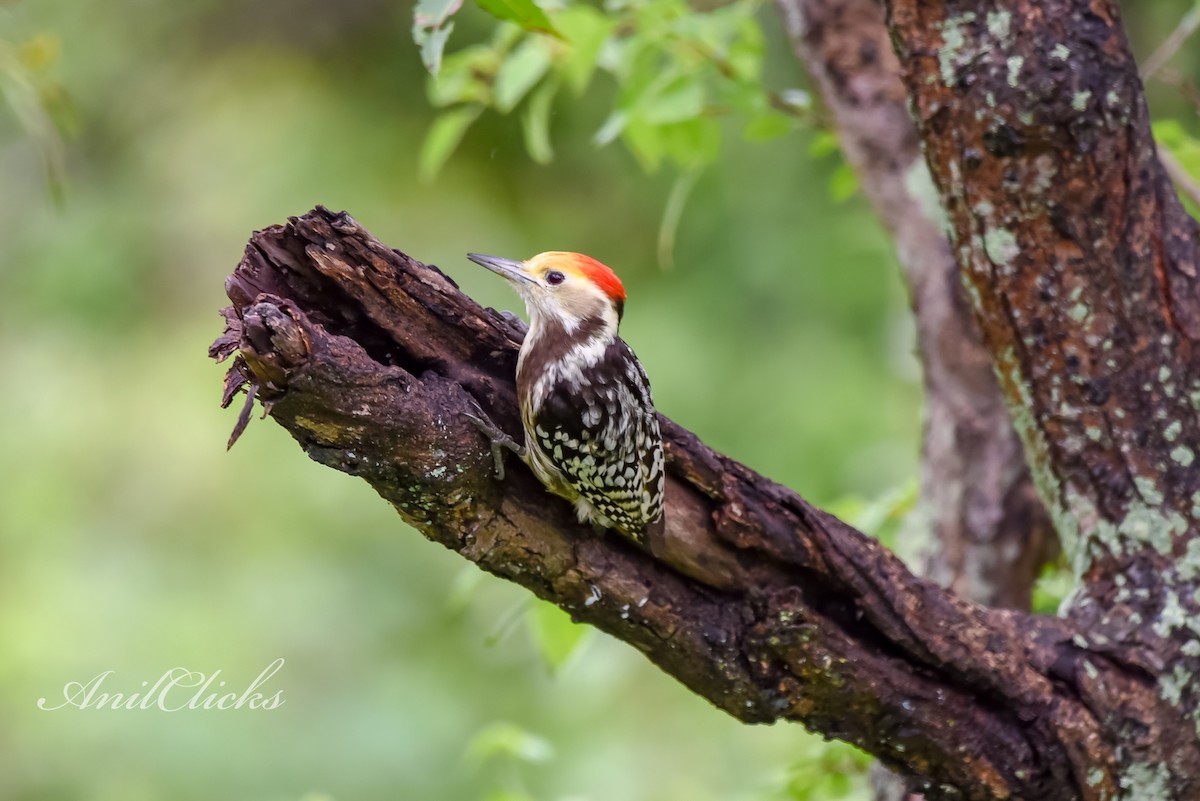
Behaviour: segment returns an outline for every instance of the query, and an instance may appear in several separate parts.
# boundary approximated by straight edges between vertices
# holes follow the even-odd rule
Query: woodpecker
[[[612,269],[579,252],[543,252],[523,262],[472,253],[467,258],[506,278],[525,301],[530,325],[519,353],[516,381],[525,445],[523,449],[508,441],[550,491],[572,501],[581,522],[590,522],[644,543],[647,533],[664,525],[664,459],[662,441],[647,374],[629,346],[617,335],[627,293]]]

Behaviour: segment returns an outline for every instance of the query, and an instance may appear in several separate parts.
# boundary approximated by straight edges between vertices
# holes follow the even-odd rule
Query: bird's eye
[[[546,281],[551,285],[560,285],[565,279],[564,274],[558,271],[549,271],[546,276]]]

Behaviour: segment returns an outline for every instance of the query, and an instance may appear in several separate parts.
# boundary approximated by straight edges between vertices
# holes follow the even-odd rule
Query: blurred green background
[[[249,233],[320,204],[349,211],[386,242],[443,268],[485,306],[517,307],[506,286],[463,259],[468,249],[520,258],[547,249],[583,250],[616,267],[630,290],[624,333],[648,367],[659,408],[710,442],[819,503],[847,506],[909,485],[917,461],[919,389],[905,298],[888,241],[861,198],[830,199],[837,158],[811,158],[812,132],[751,146],[728,136],[719,161],[702,175],[682,217],[670,270],[656,264],[656,234],[673,176],[644,174],[626,151],[589,144],[609,107],[603,84],[581,101],[557,105],[553,122],[557,159],[546,167],[531,163],[513,120],[485,114],[433,184],[418,183],[416,153],[433,116],[425,95],[425,74],[409,35],[412,6],[379,0],[195,0],[28,0],[0,4],[0,43],[24,60],[36,88],[68,136],[49,180],[43,144],[55,137],[23,108],[11,74],[0,119],[0,797],[7,799],[530,799],[654,801],[865,797],[860,758],[822,745],[795,726],[744,727],[711,708],[616,641],[597,635],[553,671],[529,632],[529,598],[414,534],[363,483],[309,462],[280,428],[256,419],[232,453],[224,450],[235,413],[218,409],[222,370],[204,357],[219,329],[223,279],[236,264]],[[61,700],[64,685],[114,670],[104,689],[131,693],[175,666],[213,672],[240,689],[279,656],[287,663],[267,685],[286,699],[275,711],[38,710],[37,699]],[[767,80],[780,89],[806,83],[766,7]],[[1138,6],[1133,29],[1142,51],[1163,37],[1189,3]],[[494,22],[470,7],[461,15],[454,43],[485,37]],[[1158,87],[1164,104],[1182,104],[1178,90]]]

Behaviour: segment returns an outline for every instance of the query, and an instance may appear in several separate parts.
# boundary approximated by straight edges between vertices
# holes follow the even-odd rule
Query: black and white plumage
[[[649,382],[629,347],[619,337],[577,347],[557,361],[542,361],[536,342],[518,369],[518,388],[530,467],[550,489],[574,501],[581,519],[592,521],[639,539],[648,524],[662,517],[663,452],[657,418],[650,400]]]
[[[531,324],[520,352],[517,374],[518,398],[526,443],[525,460],[549,490],[574,502],[580,521],[590,521],[642,542],[650,530],[664,523],[664,462],[662,442],[648,379],[635,354],[617,334],[626,294],[609,268],[581,254],[550,252],[521,263],[473,254],[469,258],[508,278],[526,300]]]

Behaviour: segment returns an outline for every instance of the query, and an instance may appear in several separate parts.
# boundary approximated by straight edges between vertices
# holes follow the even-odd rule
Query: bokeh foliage
[[[763,84],[764,36],[757,18],[758,0],[738,0],[698,14],[682,0],[610,0],[603,10],[584,3],[561,5],[547,14],[527,0],[487,8],[503,20],[489,41],[458,49],[443,58],[437,46],[444,38],[417,25],[414,29],[425,52],[433,48],[438,55],[425,61],[432,74],[428,93],[434,106],[449,108],[433,124],[420,161],[425,175],[432,179],[469,125],[487,107],[506,115],[521,105],[520,120],[529,157],[542,164],[551,159],[550,114],[560,89],[583,96],[598,70],[608,78],[615,92],[610,113],[592,136],[601,147],[619,138],[647,172],[655,171],[665,159],[684,172],[708,165],[717,158],[722,135],[721,116],[740,115],[744,136],[755,142],[788,134],[808,109],[807,93],[794,89],[781,93],[770,92]],[[443,21],[440,33],[453,23]],[[424,19],[419,5],[416,19]]]
[[[360,482],[308,462],[280,429],[256,420],[231,454],[223,450],[233,416],[217,408],[221,371],[202,355],[218,329],[222,285],[250,231],[321,204],[347,209],[388,242],[446,270],[483,304],[514,308],[508,289],[462,259],[468,249],[519,257],[550,248],[586,250],[618,268],[631,292],[624,332],[648,366],[659,407],[721,449],[867,526],[891,533],[911,501],[919,423],[917,377],[904,298],[887,240],[841,168],[826,133],[800,126],[776,101],[805,82],[770,10],[741,0],[698,16],[674,0],[605,8],[574,4],[543,9],[557,37],[502,24],[470,2],[459,11],[436,80],[410,40],[414,9],[379,0],[195,0],[27,0],[0,5],[0,362],[5,376],[0,402],[0,797],[15,799],[519,799],[863,799],[862,757],[844,746],[826,746],[793,726],[746,728],[716,712],[609,637],[585,635],[561,616],[414,535]],[[111,669],[113,690],[133,691],[179,664],[243,685],[280,655],[285,706],[269,712],[39,711],[36,700]],[[692,194],[673,237],[674,269],[660,268],[661,220],[687,174]],[[1152,45],[1175,22],[1164,4],[1137,14],[1141,40]],[[596,147],[598,131],[609,131],[622,147]],[[710,42],[721,58],[698,54],[689,41]],[[433,9],[428,31],[449,29]]]

